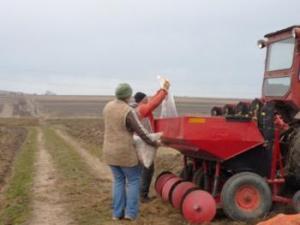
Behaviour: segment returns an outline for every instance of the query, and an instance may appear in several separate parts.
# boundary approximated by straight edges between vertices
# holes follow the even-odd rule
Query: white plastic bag
[[[161,105],[161,116],[159,117],[163,118],[174,117],[178,117],[177,109],[176,106],[174,97],[169,90],[169,92],[167,96],[163,101]],[[162,87],[164,82],[166,79],[161,77],[161,76],[156,77],[159,79],[161,87]]]
[[[141,163],[147,168],[149,168],[152,164],[155,158],[157,150],[157,148],[151,146],[144,142],[139,136],[135,135],[134,136],[134,141],[137,153],[138,158],[140,162]],[[151,141],[155,141],[159,140],[162,135],[162,133],[151,133],[149,137],[153,140]]]
[[[163,101],[161,107],[161,116],[159,117],[163,118],[174,117],[178,117],[177,109],[176,106],[174,96],[169,92],[167,96]]]

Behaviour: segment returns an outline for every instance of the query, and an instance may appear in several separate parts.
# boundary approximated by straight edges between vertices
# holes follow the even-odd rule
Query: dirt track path
[[[112,175],[110,170],[108,166],[97,158],[92,155],[85,149],[76,141],[71,137],[62,131],[58,129],[55,129],[55,131],[59,136],[63,138],[64,141],[71,145],[73,149],[77,151],[79,154],[86,162],[90,168],[94,176],[99,179],[111,181],[112,179]]]
[[[38,128],[38,153],[35,168],[36,166],[36,174],[34,179],[33,190],[33,216],[30,225],[66,225],[71,224],[71,220],[68,216],[63,204],[60,199],[60,195],[57,190],[56,186],[57,182],[56,176],[57,176],[54,166],[51,161],[51,158],[44,145],[43,135],[42,131]]]

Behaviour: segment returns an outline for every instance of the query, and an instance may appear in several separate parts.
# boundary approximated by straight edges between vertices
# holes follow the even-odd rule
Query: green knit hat
[[[123,100],[127,98],[132,96],[132,91],[133,93],[132,89],[129,84],[125,83],[122,83],[118,85],[115,91],[115,95],[117,99]]]

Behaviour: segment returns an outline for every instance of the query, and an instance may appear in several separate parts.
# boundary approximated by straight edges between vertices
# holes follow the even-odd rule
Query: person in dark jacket
[[[139,136],[148,144],[155,147],[158,147],[160,143],[151,139],[146,129],[142,126],[136,113],[128,104],[132,94],[132,88],[127,84],[120,84],[117,88],[115,92],[116,99],[107,103],[103,111],[105,131],[104,132],[103,157],[104,160],[110,167],[114,177],[113,194],[113,220],[124,218],[128,220],[134,220],[138,217],[139,201],[140,177],[140,168],[133,140],[133,134],[135,133]]]

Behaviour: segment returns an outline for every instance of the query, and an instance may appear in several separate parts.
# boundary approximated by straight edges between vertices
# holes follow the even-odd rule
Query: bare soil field
[[[0,95],[0,117],[32,117],[55,118],[97,118],[101,115],[103,108],[108,101],[114,98],[111,96],[62,96],[56,95],[52,96],[42,95]],[[221,106],[225,104],[234,104],[243,99],[202,98],[182,97],[176,97],[175,99],[179,115],[186,114],[208,114],[213,106]],[[160,109],[156,110],[156,115],[159,115]]]
[[[40,114],[46,117],[51,118],[55,117],[57,118],[80,117],[98,117],[101,115],[103,108],[107,102],[114,98],[110,96],[35,96],[35,101],[38,106]],[[221,106],[228,103],[232,104],[236,103],[241,100],[235,99],[227,99],[205,98],[197,98],[181,97],[177,97],[175,101],[179,115],[186,114],[208,114],[213,106]],[[159,107],[156,111],[156,115],[158,115],[160,111]]]

